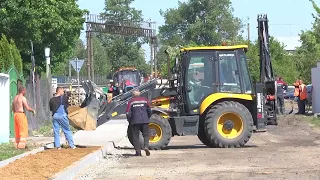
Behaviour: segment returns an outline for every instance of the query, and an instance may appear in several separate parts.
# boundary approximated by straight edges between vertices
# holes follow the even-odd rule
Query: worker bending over
[[[19,90],[18,95],[15,96],[12,103],[12,110],[14,114],[14,120],[15,140],[15,147],[19,149],[25,149],[26,147],[26,143],[28,135],[28,123],[27,118],[25,114],[24,108],[29,111],[33,113],[34,116],[36,111],[29,107],[29,106],[25,97],[26,92],[26,88],[24,87],[20,87]]]
[[[287,83],[283,81],[282,77],[279,77],[277,81],[277,103],[278,105],[277,110],[277,114],[282,114],[283,116],[285,112],[284,101],[284,91],[286,91],[288,87]]]
[[[301,79],[299,82],[299,91],[298,106],[298,113],[295,114],[305,114],[305,108],[307,97],[307,90],[306,86]]]
[[[142,156],[141,153],[141,149],[144,149],[147,156],[149,156],[150,152],[148,148],[149,144],[149,119],[151,116],[151,110],[149,101],[145,98],[144,97],[140,97],[140,93],[138,90],[134,90],[133,93],[133,97],[128,103],[126,111],[127,119],[129,123],[129,127],[131,127],[133,138],[133,143],[135,150],[136,151],[135,156]],[[142,148],[139,139],[139,134],[140,130],[142,132],[144,139],[144,144]]]

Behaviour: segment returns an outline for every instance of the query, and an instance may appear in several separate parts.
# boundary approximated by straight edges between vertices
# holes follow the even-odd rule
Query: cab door
[[[236,51],[219,51],[217,52],[218,68],[218,72],[217,74],[219,78],[218,77],[218,82],[219,86],[218,91],[224,93],[241,93],[242,91],[242,83],[240,80],[240,69],[239,65]]]
[[[214,58],[215,52],[211,50],[207,50],[205,51],[193,51],[189,52],[183,62],[184,72],[183,70],[184,78],[183,88],[184,93],[183,98],[185,102],[184,105],[185,111],[187,115],[195,115],[199,114],[199,107],[202,101],[209,95],[217,91],[214,85],[215,79],[215,69]]]

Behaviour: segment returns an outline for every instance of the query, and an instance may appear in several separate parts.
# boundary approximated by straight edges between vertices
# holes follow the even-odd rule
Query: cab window
[[[230,51],[226,52],[220,52],[218,53],[219,65],[219,76],[220,92],[240,93],[241,93],[240,83],[239,72],[237,64],[236,53],[232,51],[228,52]]]
[[[240,62],[242,74],[243,83],[244,89],[246,94],[252,94],[252,86],[249,72],[248,70],[246,58],[243,51],[240,54]]]
[[[188,89],[187,98],[188,96],[189,104],[188,102],[190,109],[194,109],[198,108],[201,101],[203,99],[211,93],[213,89],[212,86],[214,74],[213,69],[213,60],[212,62],[213,53],[211,52],[191,52],[190,55],[190,59],[189,64],[187,70],[186,82]]]

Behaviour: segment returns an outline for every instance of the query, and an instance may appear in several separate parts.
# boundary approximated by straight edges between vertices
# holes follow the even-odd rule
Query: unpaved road
[[[97,174],[96,179],[112,179],[119,180],[148,179],[181,179],[210,180],[219,179],[223,180],[232,179],[242,180],[253,179],[290,179],[295,180],[320,179],[320,133],[314,129],[300,116],[289,115],[284,118],[280,118],[280,124],[276,127],[269,127],[268,132],[262,133],[254,133],[249,143],[244,148],[232,149],[213,149],[207,148],[201,144],[197,137],[190,136],[180,137],[173,137],[169,146],[169,150],[153,151],[150,157],[132,157],[134,150],[130,148],[115,151],[114,154],[121,154],[122,157],[118,163],[114,163],[106,170]],[[123,147],[128,145],[127,139],[119,145]]]

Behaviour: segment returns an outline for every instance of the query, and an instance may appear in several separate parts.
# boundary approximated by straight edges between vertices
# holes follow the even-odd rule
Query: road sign
[[[83,59],[81,60],[77,59],[75,60],[71,60],[70,62],[72,66],[75,70],[78,74],[79,73],[83,64],[84,64],[84,60]]]
[[[54,90],[57,88],[57,78],[52,78],[52,86]]]

